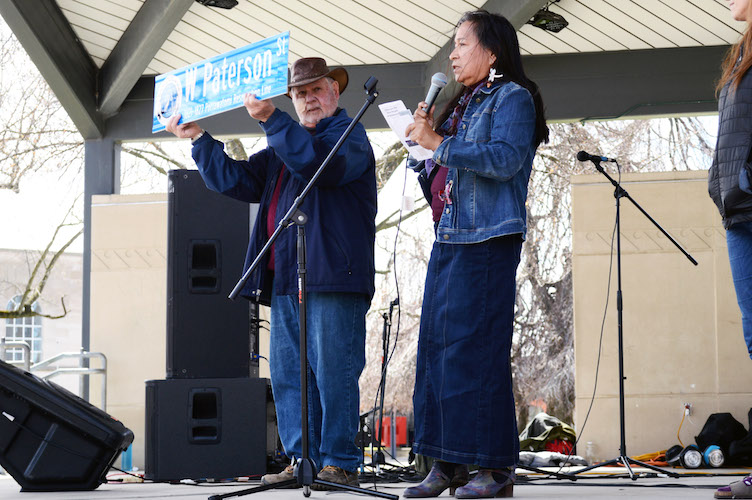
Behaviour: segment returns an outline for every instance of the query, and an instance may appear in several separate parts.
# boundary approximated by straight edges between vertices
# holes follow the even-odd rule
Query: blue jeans
[[[752,222],[745,222],[735,224],[727,230],[727,244],[731,269],[738,303],[742,314],[742,329],[750,358],[752,358]]]
[[[308,293],[306,302],[307,314],[307,349],[309,372],[308,394],[309,456],[319,469],[330,464],[348,471],[356,471],[360,462],[360,453],[354,442],[359,425],[359,377],[365,365],[365,316],[370,305],[370,298],[363,294],[326,292]],[[280,439],[288,457],[302,458],[299,324],[297,295],[272,296],[271,315],[270,368]]]

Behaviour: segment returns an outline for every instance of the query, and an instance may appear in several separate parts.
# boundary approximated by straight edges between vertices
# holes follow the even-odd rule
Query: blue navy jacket
[[[518,84],[506,81],[494,83],[489,89],[484,85],[468,104],[455,136],[445,138],[432,156],[435,162],[448,168],[447,178],[448,198],[437,226],[437,240],[442,243],[457,244],[479,243],[496,237],[518,233],[525,237],[527,228],[526,198],[529,178],[536,149],[535,138],[535,107],[530,93]]]
[[[357,124],[303,201],[300,210],[309,217],[305,225],[307,258],[306,290],[314,292],[343,292],[360,293],[372,297],[374,290],[374,247],[377,198],[374,155],[362,124]],[[278,108],[268,120],[260,125],[266,134],[268,147],[243,161],[232,160],[224,151],[224,145],[207,134],[196,140],[192,149],[192,155],[208,188],[242,201],[260,204],[258,217],[250,238],[244,269],[249,267],[270,236],[267,232],[268,207],[278,181],[281,168],[285,166],[275,217],[275,227],[315,173],[351,121],[344,110],[338,109],[334,116],[321,120],[313,131],[307,130]],[[297,231],[294,225],[285,229],[276,240],[274,246],[275,263],[273,277],[268,271],[268,256],[254,271],[240,293],[247,298],[269,304],[272,282],[277,295],[297,294]]]

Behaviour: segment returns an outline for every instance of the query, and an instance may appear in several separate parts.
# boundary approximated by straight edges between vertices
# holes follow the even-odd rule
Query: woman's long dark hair
[[[481,46],[491,51],[496,57],[495,68],[497,74],[503,74],[505,80],[514,82],[527,89],[533,98],[536,114],[535,143],[548,142],[549,130],[546,124],[543,101],[538,86],[526,76],[522,64],[518,40],[515,29],[505,17],[482,10],[465,13],[455,26],[455,30],[465,22],[470,22]],[[467,87],[462,86],[458,92],[447,104],[436,123],[437,128],[449,117]]]

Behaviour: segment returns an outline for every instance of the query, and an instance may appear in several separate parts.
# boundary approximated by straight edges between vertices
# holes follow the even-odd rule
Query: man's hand
[[[270,99],[258,100],[254,94],[246,93],[244,96],[244,104],[250,116],[258,121],[265,122],[272,114],[276,108]]]
[[[180,124],[178,122],[181,116],[179,113],[170,118],[166,126],[166,130],[179,138],[187,138],[192,139],[200,134],[202,130],[200,126],[196,122],[192,122]]]

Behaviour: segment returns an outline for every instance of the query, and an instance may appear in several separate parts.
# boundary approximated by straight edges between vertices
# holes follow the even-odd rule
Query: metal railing
[[[22,362],[14,361],[8,363],[23,366],[24,370],[39,376],[46,380],[65,374],[73,374],[78,375],[81,388],[83,386],[84,376],[92,374],[102,374],[101,404],[102,410],[106,412],[107,390],[107,357],[101,352],[85,352],[87,351],[61,353],[35,364],[31,365],[31,349],[27,342],[19,341],[9,341],[5,338],[0,338],[0,359],[4,359],[6,350],[19,347],[24,349],[24,358]],[[75,366],[60,367],[57,363],[69,359],[77,359],[81,365],[83,360],[97,359],[101,360],[101,366],[97,368],[84,366]],[[49,373],[41,373],[42,371],[52,369]]]
[[[23,361],[8,361],[9,364],[18,365],[22,366],[25,371],[30,371],[31,349],[28,343],[24,341],[14,340],[9,341],[4,337],[0,339],[0,359],[5,360],[6,352],[7,350],[15,348],[22,348],[24,352]]]
[[[81,383],[83,383],[83,377],[90,374],[101,374],[103,378],[101,386],[101,398],[102,410],[106,412],[107,390],[107,358],[103,353],[97,352],[87,352],[83,350],[80,352],[61,353],[31,366],[31,373],[39,372],[65,359],[77,359],[82,362],[85,359],[93,359],[97,358],[101,360],[101,367],[97,368],[83,366],[65,367],[55,366],[54,370],[43,375],[39,373],[42,378],[47,380],[62,374],[77,374]]]

